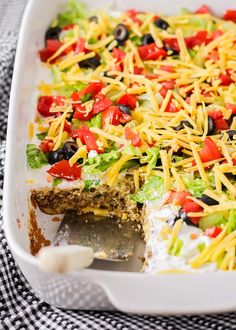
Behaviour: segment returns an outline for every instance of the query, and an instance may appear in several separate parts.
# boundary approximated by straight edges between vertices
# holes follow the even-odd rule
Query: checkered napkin
[[[0,218],[0,330],[5,329],[10,330],[19,329],[40,330],[95,329],[146,330],[153,329],[160,330],[164,329],[173,330],[197,329],[210,330],[236,329],[236,313],[229,313],[220,315],[202,316],[161,317],[128,315],[118,312],[79,311],[65,310],[50,306],[37,297],[32,290],[19,269],[16,265],[7,245],[6,239],[3,231],[2,218]],[[0,204],[2,201],[2,191],[5,141],[9,94],[18,31],[22,14],[26,1],[24,0],[0,0],[0,190]]]

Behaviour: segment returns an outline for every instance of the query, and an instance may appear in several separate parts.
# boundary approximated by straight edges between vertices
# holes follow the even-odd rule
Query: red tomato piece
[[[74,29],[75,24],[69,24],[65,26],[61,29],[65,31],[72,29],[73,27]]]
[[[116,126],[120,124],[120,119],[122,115],[122,113],[117,106],[110,106],[102,112],[102,125],[103,129],[107,124],[110,124]]]
[[[221,227],[210,227],[212,228],[208,228],[206,229],[204,234],[209,237],[214,238],[216,237],[221,233],[222,229]]]
[[[151,80],[159,78],[160,76],[156,74],[152,73],[146,73],[145,76],[147,79]]]
[[[229,126],[226,120],[222,118],[218,119],[214,121],[215,122],[215,126],[218,131],[227,130],[229,129]]]
[[[128,106],[132,109],[135,109],[136,108],[136,104],[137,100],[136,95],[130,94],[123,94],[125,95],[121,96],[117,102],[117,104],[120,104]]]
[[[130,115],[129,115],[122,112],[121,113],[120,122],[121,124],[125,124],[133,119],[132,118]]]
[[[129,141],[130,141],[133,146],[137,147],[142,145],[142,141],[138,134],[134,133],[130,128],[126,127],[125,128],[125,139]]]
[[[81,168],[79,165],[75,164],[72,166],[71,167],[68,160],[62,160],[52,165],[52,166],[47,172],[51,175],[55,177],[65,179],[69,181],[74,181],[72,180],[80,179],[81,175]]]
[[[68,133],[69,135],[71,131],[71,123],[70,123],[67,121],[65,121],[64,126],[64,131]]]
[[[43,49],[39,51],[40,58],[42,62],[47,62],[47,61],[62,45],[62,43],[60,41],[52,39],[48,39],[46,42],[46,47]]]
[[[39,147],[43,152],[47,153],[53,151],[54,144],[53,141],[49,140],[44,140],[40,143]]]
[[[92,109],[93,114],[96,114],[100,112],[105,110],[107,108],[112,105],[112,101],[107,97],[104,94],[100,93],[96,95],[95,94],[94,101]]]
[[[113,48],[112,53],[113,57],[117,59],[117,62],[119,62],[123,61],[124,57],[125,59],[126,54],[125,52],[118,48]]]
[[[177,38],[168,38],[164,40],[165,47],[166,47],[175,51],[179,52],[180,50],[179,44],[178,43]]]
[[[223,115],[221,111],[219,110],[212,110],[208,112],[208,116],[209,116],[215,120],[217,120],[223,118]]]
[[[79,96],[80,98],[85,95],[90,93],[93,98],[96,94],[100,93],[100,92],[105,86],[106,85],[102,82],[94,82],[92,83],[87,86],[81,91],[79,92]]]
[[[172,73],[174,72],[174,68],[172,66],[168,65],[164,65],[160,67],[160,70],[166,71]]]
[[[78,104],[73,105],[73,109],[75,110],[73,116],[73,118],[81,120],[89,120],[91,119],[93,115],[92,110],[88,113],[87,114],[86,108],[80,103],[76,103]]]
[[[193,201],[189,201],[191,202],[186,202],[184,206],[183,205],[183,210],[188,216],[188,213],[199,212],[201,212],[203,209],[200,205]],[[189,217],[190,221],[194,224],[197,225],[200,219],[200,217]]]
[[[224,15],[223,18],[225,20],[230,20],[234,22],[236,22],[236,10],[227,10]]]
[[[216,30],[212,32],[211,38],[214,40],[218,38],[223,35],[223,31],[221,30]]]
[[[168,103],[166,107],[165,112],[170,112],[174,113],[179,111],[181,109],[178,109],[174,103],[172,101],[173,98],[171,98]]]
[[[37,110],[42,116],[46,117],[54,115],[49,111],[52,105],[58,106],[62,106],[64,105],[65,97],[61,96],[40,96],[38,100],[37,109]]]
[[[126,11],[126,12],[130,18],[131,18],[133,22],[139,24],[137,25],[141,25],[142,23],[142,21],[136,16],[139,14],[144,12],[140,12],[133,9],[130,10]]]
[[[183,206],[186,202],[189,202],[192,201],[187,198],[188,197],[192,195],[188,192],[184,191],[178,192],[180,191],[171,191],[171,192],[167,201],[168,204],[170,204],[174,202],[179,205]]]
[[[226,108],[232,111],[232,114],[236,114],[236,104],[234,104],[226,103]]]
[[[221,74],[219,78],[221,81],[220,85],[224,86],[228,86],[232,83],[234,83],[228,70],[227,71],[225,74]]]
[[[156,60],[161,58],[165,58],[167,57],[167,53],[165,49],[159,48],[157,47],[155,43],[154,43],[138,47],[139,54],[143,61],[144,60]]]
[[[99,148],[96,142],[96,138],[93,132],[91,132],[87,126],[83,125],[80,129],[76,130],[78,135],[77,137],[79,137],[82,143],[86,145],[88,151],[94,150],[98,152],[99,153],[103,153],[104,150],[101,148]]]
[[[78,54],[82,52],[85,52],[85,39],[83,38],[78,38],[75,48],[75,54]]]
[[[202,5],[202,6],[198,8],[195,12],[195,14],[210,14],[212,13],[210,9],[207,5]]]
[[[204,162],[208,162],[213,160],[218,159],[222,157],[221,153],[220,153],[216,144],[210,137],[207,137],[204,142],[204,143],[203,147],[199,153],[200,157],[203,163]]]
[[[142,74],[143,70],[143,68],[140,68],[135,66],[134,69],[134,74]]]
[[[194,35],[190,37],[185,38],[185,42],[188,49],[192,49],[194,47],[198,45],[199,46],[203,44],[208,44],[211,40],[208,36],[208,32],[204,30],[203,31],[199,31]]]

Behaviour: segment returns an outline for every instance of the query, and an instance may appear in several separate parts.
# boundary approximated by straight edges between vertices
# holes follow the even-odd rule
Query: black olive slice
[[[178,51],[167,46],[165,46],[164,48],[167,52],[169,57],[170,56],[174,56],[179,55],[179,52]]]
[[[58,149],[58,150],[50,152],[48,155],[48,162],[51,166],[52,165],[64,159],[64,154],[62,150],[60,149]]]
[[[212,198],[204,194],[203,194],[201,198],[198,199],[200,200],[204,203],[210,206],[217,205],[219,204],[219,202]]]
[[[49,27],[46,32],[45,35],[45,42],[50,39],[51,40],[59,40],[60,32],[61,32],[61,28],[59,27]]]
[[[170,27],[169,26],[168,22],[167,22],[164,20],[160,18],[159,18],[155,20],[154,23],[156,26],[157,27],[161,29],[166,30]]]
[[[188,216],[183,210],[182,207],[179,212],[179,218],[180,218],[188,225],[196,226],[196,225],[192,223]]]
[[[232,140],[236,138],[236,130],[229,130],[226,132],[228,135],[230,140]]]
[[[81,68],[90,68],[95,70],[97,67],[101,65],[100,59],[95,56],[95,57],[90,58],[82,61],[78,63]]]
[[[149,32],[148,34],[144,34],[141,39],[142,46],[143,45],[147,45],[155,42],[151,34]]]
[[[71,158],[76,152],[78,149],[78,147],[76,143],[72,141],[69,141],[65,143],[61,150],[62,150],[63,154],[64,154],[64,158],[67,159]]]
[[[121,104],[118,104],[118,106],[119,110],[126,114],[131,115],[131,108],[129,106]]]
[[[212,117],[208,116],[208,131],[207,135],[213,135],[215,131],[215,125],[214,121]]]
[[[89,17],[89,22],[96,22],[94,23],[98,24],[98,17],[96,16],[93,16]]]
[[[176,127],[173,128],[177,131],[179,131],[185,128],[185,126],[189,127],[189,128],[193,129],[193,128],[192,124],[187,121],[188,120],[185,120],[181,121],[179,125]]]
[[[113,32],[113,34],[115,38],[118,42],[118,43],[122,44],[123,43],[128,39],[129,33],[128,29],[127,28],[124,24],[118,24]]]

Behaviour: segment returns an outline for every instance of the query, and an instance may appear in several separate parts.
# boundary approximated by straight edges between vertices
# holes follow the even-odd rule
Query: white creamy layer
[[[210,263],[198,269],[194,269],[189,265],[189,261],[198,255],[199,253],[198,245],[204,243],[206,246],[210,244],[211,239],[203,234],[202,230],[193,226],[189,226],[183,222],[178,238],[183,241],[183,246],[180,252],[179,256],[170,255],[168,252],[168,247],[169,239],[164,237],[163,236],[163,232],[173,220],[178,213],[179,208],[175,206],[165,205],[159,209],[158,202],[148,202],[146,205],[146,214],[144,222],[144,229],[146,245],[145,254],[145,258],[146,262],[144,272],[157,274],[156,273],[164,271],[179,270],[189,272],[201,272],[216,271],[217,269],[216,264]]]

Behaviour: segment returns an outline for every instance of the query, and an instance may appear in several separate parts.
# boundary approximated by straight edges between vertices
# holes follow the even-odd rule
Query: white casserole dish
[[[45,273],[40,270],[37,258],[32,256],[29,252],[29,241],[27,229],[28,216],[26,179],[27,173],[25,154],[25,148],[28,136],[27,131],[27,125],[33,114],[37,92],[36,87],[42,75],[38,65],[36,65],[37,51],[42,47],[44,40],[44,34],[51,21],[61,9],[64,0],[30,0],[25,11],[19,38],[15,63],[11,94],[9,115],[4,190],[4,224],[7,239],[16,261],[30,284],[38,295],[46,302],[62,308],[85,309],[118,309],[126,312],[150,314],[183,313],[203,313],[228,311],[236,309],[236,276],[235,272],[225,273],[158,275],[146,275],[134,272],[120,272],[115,269],[109,270],[88,269],[69,274],[58,275]],[[193,10],[203,4],[209,4],[219,16],[227,9],[235,7],[235,1],[231,0],[222,1],[204,0],[168,0],[158,3],[154,0],[143,1],[121,0],[114,1],[106,0],[91,1],[86,0],[87,4],[97,8],[111,7],[120,11],[132,8],[143,10],[151,10],[171,14],[177,13],[182,6]],[[45,221],[44,225],[46,236],[50,236],[55,230],[55,225]]]

